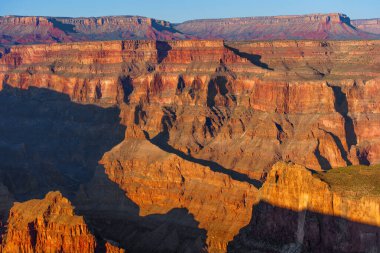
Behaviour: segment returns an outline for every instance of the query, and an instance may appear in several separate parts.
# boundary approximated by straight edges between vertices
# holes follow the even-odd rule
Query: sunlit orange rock
[[[56,252],[60,251],[67,252],[94,252],[96,245],[95,237],[89,231],[83,217],[75,216],[71,203],[58,192],[49,192],[43,200],[32,200],[21,203],[15,203],[10,212],[6,227],[6,231],[2,239],[2,252]]]

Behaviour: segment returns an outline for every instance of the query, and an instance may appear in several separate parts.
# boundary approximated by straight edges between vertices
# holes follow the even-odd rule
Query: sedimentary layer
[[[177,41],[165,42],[143,41],[119,41],[115,42],[102,42],[23,46],[12,47],[1,57],[0,66],[2,84],[25,89],[32,86],[51,89],[66,94],[74,101],[82,103],[94,103],[106,107],[119,105],[122,124],[132,129],[137,128],[148,133],[152,137],[160,134],[166,138],[169,146],[176,150],[195,157],[216,162],[222,167],[244,173],[258,179],[262,171],[269,168],[278,160],[289,160],[316,170],[359,163],[375,164],[379,162],[378,150],[379,136],[373,127],[378,123],[377,89],[380,57],[378,41],[306,41],[227,43],[220,41]]]
[[[50,192],[43,200],[32,200],[21,203],[15,203],[11,209],[7,223],[7,228],[5,233],[2,238],[1,251],[6,252],[94,252],[96,247],[96,242],[95,238],[88,229],[83,218],[75,215],[71,203],[58,192]]]
[[[272,194],[282,200],[271,204],[284,208],[294,208],[286,201],[287,195],[297,204],[303,190],[293,193],[292,184],[301,185],[297,189],[312,185],[325,194],[329,187],[314,179],[302,166],[319,171],[354,164],[379,164],[379,91],[380,41],[288,41],[266,42],[226,42],[219,40],[152,41],[148,40],[132,41],[116,41],[15,46],[2,48],[0,62],[0,148],[1,196],[2,200],[1,213],[4,223],[2,233],[13,220],[7,218],[7,212],[15,200],[22,202],[43,197],[47,192],[59,190],[75,205],[75,213],[85,217],[86,224],[102,249],[118,250],[125,249],[129,252],[225,252],[230,241],[242,234],[241,228],[250,226],[255,219],[255,206],[261,201],[272,201]],[[276,177],[271,167],[280,160],[302,164],[284,175],[286,179],[278,191],[270,190]],[[365,212],[363,221],[350,211],[311,209],[324,215],[336,211],[339,218],[366,224],[371,214]],[[308,191],[315,201],[319,201],[319,190],[312,194]],[[365,205],[359,204],[358,214],[362,214]],[[315,239],[306,237],[303,242],[314,243]],[[323,240],[326,250],[333,246]],[[356,206],[358,202],[350,202],[349,206]],[[272,230],[269,223],[267,232]],[[311,235],[321,235],[318,231]]]
[[[304,39],[361,39],[376,38],[377,36],[368,32],[357,29],[353,26],[349,17],[343,14],[337,13],[329,14],[316,14],[296,16],[253,17],[243,18],[209,19],[187,21],[176,26],[176,29],[187,34],[208,39],[216,38],[228,40],[269,40]]]
[[[259,192],[259,202],[254,205],[252,217],[250,225],[240,231],[239,235],[228,245],[229,252],[251,252],[258,250],[264,252],[370,252],[379,250],[379,216],[379,195],[363,196],[358,198],[354,195],[333,191],[330,185],[314,175],[304,167],[292,164],[278,163],[273,168],[269,174],[267,180]],[[343,169],[340,173],[345,173]]]
[[[380,19],[361,19],[357,20],[353,20],[352,23],[354,26],[364,31],[375,34],[380,34]]]
[[[51,17],[29,16],[4,16],[0,18],[0,44],[23,44],[46,43],[57,43],[79,41],[108,40],[133,39],[159,39],[163,40],[178,39],[187,39],[192,37],[183,34],[173,28],[169,22],[144,17],[134,16],[115,16],[92,18],[65,18]]]
[[[376,20],[363,20],[351,21],[348,16],[338,13],[318,14],[281,16],[214,19],[192,20],[177,24],[162,20],[137,16],[113,16],[78,18],[48,17],[34,16],[0,16],[0,44],[12,45],[17,44],[56,43],[80,41],[89,41],[135,39],[183,40],[192,38],[205,39],[222,39],[234,41],[255,40],[314,39],[318,40],[327,39],[333,40],[340,39],[378,39],[379,35]]]

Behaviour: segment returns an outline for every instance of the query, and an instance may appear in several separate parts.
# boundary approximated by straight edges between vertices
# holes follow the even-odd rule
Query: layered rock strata
[[[276,178],[270,170],[278,160],[291,161],[316,170],[326,169],[354,164],[375,164],[379,162],[379,133],[376,129],[380,119],[378,113],[380,45],[379,41],[297,41],[228,43],[220,41],[110,41],[100,42],[4,47],[0,60],[0,134],[2,197],[8,201],[33,199],[58,188],[75,205],[77,213],[84,216],[101,249],[125,248],[129,252],[225,252],[229,241],[240,237],[239,230],[255,221],[257,205],[261,201],[274,201],[270,196],[284,197],[273,204],[285,208],[292,208],[303,193],[305,185],[310,185],[321,191],[322,195],[305,190],[317,202],[327,190],[320,181],[313,181],[301,166],[288,173],[280,191],[269,190]],[[360,203],[350,202],[344,210],[333,209],[341,219],[352,220],[358,219],[349,208],[356,205],[365,210]],[[301,236],[305,245],[315,245],[315,236],[323,235],[316,230],[311,229],[313,237]],[[338,247],[343,250],[349,249],[347,238],[358,238],[353,231]],[[272,231],[271,223],[263,225],[263,232]],[[299,183],[296,193],[285,187]],[[331,243],[321,239],[326,250],[333,247]],[[294,243],[294,237],[289,237],[285,244]],[[284,218],[280,215],[274,214],[275,220]],[[374,217],[369,213],[363,213],[364,217]],[[365,240],[372,243],[372,234]],[[312,210],[325,215],[324,210]],[[368,220],[355,220],[363,224]],[[333,228],[340,232],[339,224]],[[4,213],[9,206],[3,205]]]
[[[81,18],[46,17],[34,16],[29,17],[21,16],[6,16],[0,17],[0,44],[12,45],[16,44],[55,43],[79,41],[97,41],[131,39],[180,40],[193,38],[204,39],[222,39],[235,41],[256,40],[314,39],[318,40],[327,39],[333,40],[340,39],[372,39],[379,38],[376,20],[363,20],[351,21],[348,16],[338,13],[318,14],[283,16],[216,19],[192,20],[177,24],[162,20],[137,16],[112,16]]]
[[[379,43],[375,41],[353,41],[327,42],[307,41],[233,43],[224,44],[220,41],[192,41],[164,42],[142,41],[99,42],[98,43],[24,46],[12,47],[1,59],[0,66],[2,83],[21,88],[32,86],[46,87],[69,95],[73,101],[84,103],[94,103],[104,106],[120,105],[123,124],[132,129],[136,127],[147,132],[153,137],[159,133],[167,135],[169,144],[176,149],[196,157],[217,162],[223,167],[245,173],[255,178],[260,178],[262,169],[268,169],[278,160],[290,160],[314,169],[333,167],[361,163],[378,163],[380,158],[377,153],[379,138],[377,131],[367,131],[378,123],[378,105],[376,101],[379,69]]]
[[[71,203],[58,192],[49,192],[43,200],[32,200],[21,203],[15,203],[10,212],[6,227],[6,231],[2,236],[2,241],[1,248],[2,252],[95,252],[96,244],[95,238],[88,229],[83,217],[75,216]]]
[[[108,177],[123,189],[131,200],[140,207],[140,215],[145,216],[153,214],[164,214],[175,208],[185,208],[193,215],[195,220],[199,221],[199,228],[207,230],[207,252],[225,252],[227,243],[236,235],[241,227],[248,224],[252,206],[256,197],[257,189],[248,183],[232,179],[229,175],[219,172],[215,172],[191,159],[186,157],[168,153],[156,147],[148,141],[133,138],[123,142],[106,154],[101,161],[105,168]]]
[[[176,26],[177,29],[187,34],[209,39],[216,38],[228,40],[275,40],[298,39],[363,39],[376,38],[376,35],[357,29],[353,26],[349,17],[343,14],[337,13],[329,14],[316,14],[296,16],[253,17],[243,18],[212,19],[198,20],[193,20],[182,23]]]
[[[0,18],[0,44],[24,44],[57,43],[79,41],[135,39],[156,39],[164,40],[177,39],[188,39],[192,37],[185,35],[174,29],[169,22],[160,20],[136,16],[115,16],[92,18],[67,18],[28,16],[4,16]]]
[[[353,20],[352,23],[354,26],[364,31],[375,34],[380,34],[380,19],[362,19],[358,20]]]
[[[354,195],[343,194],[332,190],[330,185],[320,179],[302,166],[292,164],[278,163],[273,168],[269,174],[267,180],[259,192],[259,201],[253,208],[252,219],[250,225],[240,231],[240,233],[229,245],[229,252],[251,252],[255,250],[261,250],[265,252],[375,252],[379,250],[380,211],[379,206],[379,196],[363,196],[358,198]]]

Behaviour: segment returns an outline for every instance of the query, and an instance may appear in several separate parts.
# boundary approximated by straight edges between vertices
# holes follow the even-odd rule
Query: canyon
[[[380,40],[305,40],[249,41],[200,40],[179,32],[180,38],[164,37],[182,25],[159,24],[165,28],[155,28],[166,34],[146,40],[77,41],[63,32],[56,41],[46,37],[48,42],[68,42],[61,43],[37,44],[46,40],[27,36],[17,40],[21,45],[12,45],[14,38],[5,41],[0,49],[0,183],[1,252],[43,252],[48,250],[70,252],[301,252],[375,252],[379,249],[379,193],[357,195],[358,190],[342,191],[332,179],[333,172],[339,167],[369,165],[365,180],[374,176],[380,162],[380,87]],[[103,27],[113,20],[60,19],[63,25],[93,35],[87,27]],[[328,22],[349,22],[340,15],[338,21],[333,18]],[[93,40],[103,39],[104,31],[99,31],[99,37],[93,36]],[[146,21],[136,21],[140,26],[153,21]],[[362,187],[378,187],[376,183]]]
[[[232,41],[257,40],[282,40],[293,39],[324,40],[333,40],[380,39],[379,19],[357,20],[351,20],[347,15],[339,13],[332,13],[328,14],[318,14],[283,16],[235,18],[191,20],[180,23],[172,23],[168,21],[138,16],[114,16],[69,18],[63,17],[23,16],[0,16],[0,44],[10,45],[42,43],[54,43],[88,41],[121,40],[133,39],[138,40],[177,40],[200,39],[222,39]]]

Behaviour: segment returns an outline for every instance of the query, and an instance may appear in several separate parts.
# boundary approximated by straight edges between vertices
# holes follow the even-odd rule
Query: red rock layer
[[[30,44],[81,41],[97,41],[131,39],[178,40],[194,38],[205,39],[223,39],[236,41],[251,40],[260,40],[313,39],[363,39],[378,38],[375,20],[360,20],[352,22],[347,15],[336,13],[330,14],[314,14],[298,16],[284,16],[237,18],[201,20],[190,20],[176,25],[166,21],[136,16],[113,16],[82,18],[31,17],[15,16],[6,16],[0,17],[0,44]]]
[[[249,222],[253,204],[258,202],[257,179],[264,180],[273,164],[280,160],[292,161],[314,169],[322,169],[360,163],[379,163],[380,134],[376,127],[379,123],[379,91],[380,41],[298,41],[231,43],[220,41],[112,41],[11,47],[2,51],[0,62],[0,81],[3,101],[18,105],[30,95],[32,101],[24,104],[39,111],[34,118],[29,110],[15,110],[15,117],[1,111],[6,131],[16,122],[27,129],[35,123],[47,130],[56,121],[58,132],[52,131],[50,135],[81,145],[72,147],[47,163],[38,155],[62,149],[50,146],[33,136],[31,144],[39,146],[31,156],[36,165],[46,164],[42,171],[56,171],[45,183],[69,188],[60,178],[64,174],[77,184],[75,204],[91,220],[91,224],[102,237],[114,241],[127,248],[127,242],[132,242],[132,251],[182,251],[186,250],[205,251],[202,232],[206,231],[206,244],[210,252],[224,252],[228,243]],[[344,209],[323,205],[321,199],[326,193],[328,202],[331,196],[328,187],[319,181],[313,181],[310,175],[300,167],[296,167],[300,172],[291,172],[288,180],[278,181],[272,172],[260,192],[262,201],[273,201],[281,207],[293,210],[300,203],[317,209],[311,211],[326,215],[334,211],[343,219],[355,219],[354,205],[360,207],[357,212],[367,218],[357,222],[364,223],[378,213],[365,210],[366,203],[340,201]],[[120,108],[120,124],[127,127],[124,141],[105,154],[101,160],[107,176],[101,174],[102,167],[89,170],[89,176],[84,178],[80,172],[87,166],[94,167],[105,151],[96,147],[109,145],[108,141],[99,142],[109,129],[116,136],[120,129],[113,126],[119,111],[84,105],[78,103]],[[17,158],[29,152],[16,136],[12,139],[15,143],[0,143]],[[75,172],[62,170],[54,162],[65,160],[66,156],[76,167]],[[66,94],[59,104],[43,98],[53,91]],[[50,227],[33,218],[33,225],[45,231]],[[180,219],[172,216],[176,208],[186,212]],[[33,201],[25,205],[16,205],[24,211],[29,206],[38,205]],[[51,91],[39,94],[33,87],[47,88]],[[78,142],[64,136],[68,131],[71,136],[78,136]],[[70,117],[70,113],[75,114],[82,112],[87,117]],[[38,192],[37,187],[26,185],[23,192],[32,189]],[[316,200],[302,200],[305,192]],[[24,229],[15,229],[28,232],[27,222],[22,222]],[[270,187],[281,182],[283,190]],[[303,237],[306,242],[314,243],[313,238]],[[101,126],[97,127],[93,119],[101,120]],[[274,220],[284,220],[283,215],[277,215]],[[173,225],[181,228],[177,231],[171,231]],[[63,102],[77,107],[60,106]],[[312,236],[322,236],[318,229]],[[22,158],[19,167],[25,167]],[[107,242],[104,248],[113,248]],[[58,93],[51,98],[59,99]],[[324,241],[327,248],[332,244]],[[28,242],[25,247],[33,247]]]
[[[176,26],[177,29],[184,33],[203,38],[209,39],[216,38],[235,41],[238,40],[269,40],[304,39],[344,39],[375,38],[375,35],[356,29],[352,25],[349,17],[343,14],[335,13],[330,14],[315,14],[299,16],[285,16],[263,17],[233,18],[221,19],[197,20],[187,21]]]
[[[354,26],[364,31],[375,34],[380,34],[380,19],[363,19],[359,20],[353,20],[352,23]]]
[[[31,86],[46,87],[68,94],[74,101],[85,103],[95,103],[105,106],[119,104],[122,109],[122,123],[131,128],[136,127],[148,132],[152,137],[161,132],[168,132],[170,146],[200,158],[217,162],[226,168],[242,172],[259,179],[263,169],[268,169],[278,160],[290,160],[314,169],[342,166],[350,164],[379,162],[379,133],[374,128],[378,123],[378,103],[376,102],[380,56],[380,44],[376,41],[296,41],[274,42],[230,43],[224,46],[222,41],[180,41],[174,42],[130,41],[82,43],[12,47],[0,60],[0,76],[3,84],[24,88]]]
[[[4,16],[0,18],[0,44],[24,44],[47,43],[82,41],[128,39],[157,39],[161,40],[180,39],[188,39],[192,36],[187,36],[175,30],[169,22],[149,18],[134,16],[122,16],[91,18],[65,18],[41,17]]]

